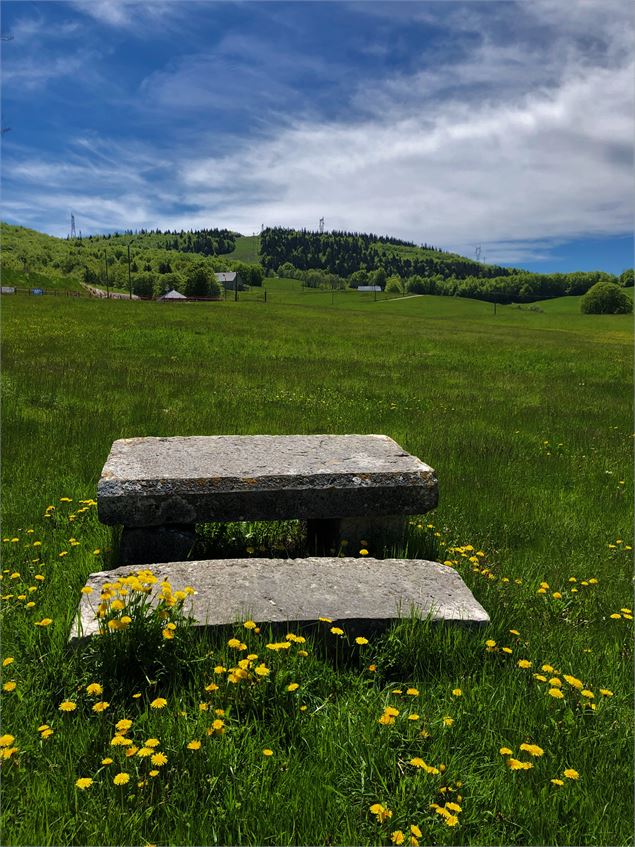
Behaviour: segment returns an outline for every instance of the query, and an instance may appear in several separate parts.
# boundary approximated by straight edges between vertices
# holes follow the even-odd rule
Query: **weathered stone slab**
[[[259,559],[230,559],[157,564],[149,568],[161,580],[168,579],[175,591],[190,586],[198,592],[186,600],[185,611],[194,617],[196,626],[223,626],[251,618],[262,625],[286,622],[311,625],[323,615],[348,626],[350,632],[373,628],[413,613],[438,622],[469,624],[486,624],[490,618],[454,569],[439,563],[423,560],[336,558],[311,558],[293,560]],[[95,613],[102,585],[135,572],[135,568],[121,567],[114,570],[90,574],[87,584],[94,589],[93,594],[82,594],[77,620],[71,633],[71,641],[94,634],[98,628]]]
[[[103,523],[130,526],[153,526],[165,524],[193,524],[208,521],[315,519],[427,513],[437,505],[438,487],[434,470],[402,449],[396,442],[384,435],[336,435],[282,436],[256,435],[121,439],[114,443],[98,484],[98,515]]]

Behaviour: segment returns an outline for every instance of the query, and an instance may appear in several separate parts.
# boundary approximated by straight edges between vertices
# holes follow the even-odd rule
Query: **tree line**
[[[362,270],[369,272],[382,269],[389,275],[396,275],[405,278],[415,275],[463,278],[470,276],[483,277],[506,276],[510,270],[499,266],[481,264],[461,256],[443,251],[426,244],[419,248],[411,242],[370,234],[334,231],[321,233],[307,230],[296,230],[276,227],[263,229],[260,238],[260,260],[265,270],[276,270],[285,263],[289,263],[299,270],[323,270],[341,277],[350,277],[353,273]]]

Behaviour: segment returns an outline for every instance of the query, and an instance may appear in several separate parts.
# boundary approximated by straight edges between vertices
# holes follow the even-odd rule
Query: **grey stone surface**
[[[119,560],[121,564],[148,564],[161,559],[167,561],[178,561],[189,557],[197,539],[195,525],[163,525],[151,527],[124,527],[121,536],[119,551]]]
[[[256,435],[252,436],[211,436],[121,439],[114,443],[98,484],[98,513],[102,523],[132,526],[150,526],[171,523],[190,524],[207,521],[305,519],[421,514],[436,507],[439,491],[434,470],[402,449],[396,442],[384,435],[337,435],[281,436]]]
[[[351,633],[415,614],[440,622],[471,624],[486,624],[490,618],[454,569],[439,563],[421,560],[338,558],[312,558],[294,560],[236,559],[182,562],[149,566],[159,580],[168,579],[175,590],[191,586],[197,593],[186,600],[185,611],[194,617],[196,626],[218,626],[231,624],[251,618],[260,624],[296,623],[311,624],[323,615],[345,625]],[[94,634],[98,628],[95,613],[102,585],[134,572],[136,568],[122,567],[115,570],[91,574],[87,582],[94,590],[92,594],[81,595],[78,617],[71,632],[70,641]]]

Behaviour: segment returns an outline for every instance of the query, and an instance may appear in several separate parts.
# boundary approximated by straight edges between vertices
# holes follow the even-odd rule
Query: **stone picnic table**
[[[437,506],[438,485],[434,470],[384,435],[278,435],[163,437],[146,437],[115,440],[97,488],[98,518],[107,525],[123,525],[120,549],[121,564],[141,564],[187,560],[195,541],[195,525],[202,522],[307,520],[309,550],[320,552],[337,551],[342,541],[397,542],[403,538],[407,516],[424,514]]]

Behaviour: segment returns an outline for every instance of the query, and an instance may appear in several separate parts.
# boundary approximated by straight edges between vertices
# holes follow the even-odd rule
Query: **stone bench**
[[[168,579],[174,591],[190,586],[197,592],[185,601],[184,612],[192,617],[195,627],[209,627],[230,625],[252,619],[262,626],[313,625],[322,617],[328,617],[350,636],[367,635],[395,620],[413,615],[436,622],[483,625],[489,622],[489,617],[454,569],[436,562],[414,560],[309,557],[295,560],[262,559],[228,559],[157,564],[149,568],[158,580],[149,602],[156,602],[162,580]],[[93,635],[98,631],[97,607],[102,586],[134,572],[134,568],[120,567],[113,570],[91,574],[87,582],[94,592],[82,594],[78,615],[70,635],[71,642]]]
[[[195,543],[195,524],[206,522],[294,520],[307,520],[309,552],[323,553],[338,549],[341,542],[396,543],[403,537],[407,516],[427,513],[437,505],[438,487],[434,470],[402,449],[396,442],[384,435],[331,435],[285,436],[254,435],[250,436],[143,437],[115,441],[97,486],[98,518],[107,525],[123,525],[120,549],[120,563],[139,564],[187,559]]]

